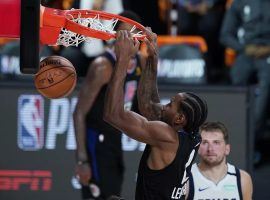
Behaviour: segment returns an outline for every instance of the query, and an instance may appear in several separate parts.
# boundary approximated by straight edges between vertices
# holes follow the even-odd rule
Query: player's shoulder
[[[149,130],[151,130],[151,132],[155,133],[154,136],[155,134],[158,138],[161,134],[162,135],[166,136],[166,142],[174,143],[178,141],[178,138],[177,133],[173,128],[173,127],[162,121],[157,120],[155,121],[148,121],[145,117]]]
[[[92,61],[90,68],[94,68],[98,66],[99,68],[104,67],[112,67],[112,63],[111,62],[106,56],[102,55],[97,57]]]
[[[191,174],[195,174],[195,173],[199,172],[198,164],[197,163],[193,163],[191,167]]]
[[[227,162],[226,164],[227,166],[227,172],[232,174],[236,174],[238,169],[240,171],[236,166]]]
[[[241,182],[249,182],[251,181],[251,177],[249,173],[246,171],[242,169],[237,168],[235,165],[228,163],[227,162],[228,172],[232,174],[237,174],[238,172],[236,171],[239,171]]]
[[[89,87],[95,85],[96,87],[100,87],[109,82],[113,69],[112,65],[108,58],[107,58],[103,56],[98,56],[92,61],[87,70],[87,73],[85,79],[85,83],[88,83],[83,85],[86,85],[82,87]]]
[[[249,173],[244,170],[240,169],[240,174],[241,184],[241,188],[243,196],[243,199],[252,199],[253,190],[253,186],[252,179]]]
[[[87,77],[91,77],[91,78],[95,77],[97,78],[104,75],[105,73],[109,73],[109,75],[112,71],[112,64],[108,58],[104,56],[98,56],[93,60],[88,69],[87,76]]]
[[[251,180],[251,178],[250,174],[246,171],[242,169],[238,169],[240,170],[240,175],[242,180],[247,180],[247,181]]]
[[[254,187],[251,185],[253,185],[252,183],[252,179],[250,175],[247,171],[240,169],[240,177],[242,188],[242,189],[245,188],[250,188]]]
[[[162,121],[158,120],[156,120],[150,121],[145,118],[149,126],[150,126],[155,129],[162,131],[163,131],[174,134],[175,136],[176,131],[168,124]]]

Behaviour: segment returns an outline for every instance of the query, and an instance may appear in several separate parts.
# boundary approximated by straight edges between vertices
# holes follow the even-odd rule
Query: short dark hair
[[[141,20],[139,16],[134,12],[129,10],[126,10],[118,14],[119,15],[123,17],[129,18],[130,19],[139,23],[141,23]],[[118,20],[114,28],[115,31],[118,30],[119,26],[123,23],[125,22],[123,22],[119,20],[119,22]]]
[[[224,124],[218,121],[214,122],[205,122],[200,128],[200,134],[203,131],[211,131],[209,132],[215,131],[219,131],[223,134],[223,138],[224,138],[226,144],[229,144],[229,139],[228,130]]]
[[[182,102],[182,106],[180,107],[186,117],[187,121],[186,125],[183,127],[184,131],[191,133],[196,133],[199,131],[199,127],[204,123],[207,117],[208,111],[207,102],[195,94],[194,93],[186,92],[186,97]]]

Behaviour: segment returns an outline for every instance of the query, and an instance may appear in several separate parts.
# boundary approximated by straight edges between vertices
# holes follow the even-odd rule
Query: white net
[[[114,19],[103,21],[105,20],[100,19],[99,15],[94,16],[96,17],[88,18],[82,18],[80,14],[77,18],[74,18],[71,14],[71,19],[72,21],[77,23],[88,28],[108,33],[115,34],[114,28],[118,21],[118,19]],[[82,42],[90,42],[93,40],[98,38],[93,38],[82,35],[63,28],[60,33],[58,38],[57,41],[56,45],[62,45],[66,47],[71,46],[77,46]],[[142,31],[137,32],[137,30],[135,26],[133,26],[130,31],[133,36],[134,37],[138,37],[142,36]]]

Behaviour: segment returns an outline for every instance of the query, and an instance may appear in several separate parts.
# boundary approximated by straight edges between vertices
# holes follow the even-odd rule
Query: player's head
[[[206,120],[208,111],[206,102],[198,96],[195,94],[187,92],[188,93],[179,93],[173,97],[171,99],[170,103],[169,103],[163,107],[162,118],[163,121],[174,127],[178,127],[189,133],[193,133],[198,132],[200,125]]]
[[[139,16],[135,13],[132,11],[126,10],[124,11],[119,14],[120,16],[128,18],[139,23],[141,23],[141,20]],[[122,30],[128,30],[130,31],[132,29],[133,25],[123,22],[119,20],[116,24],[114,28],[115,31]]]
[[[226,162],[226,156],[230,154],[230,149],[228,131],[224,124],[220,122],[208,122],[203,124],[200,128],[200,132],[201,134],[202,140],[198,153],[200,155],[201,161],[202,162],[210,166],[215,166],[221,164],[222,162]]]

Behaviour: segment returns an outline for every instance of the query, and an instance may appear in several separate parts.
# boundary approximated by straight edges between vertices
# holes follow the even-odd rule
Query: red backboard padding
[[[0,37],[19,38],[20,36],[20,0],[0,0]]]

